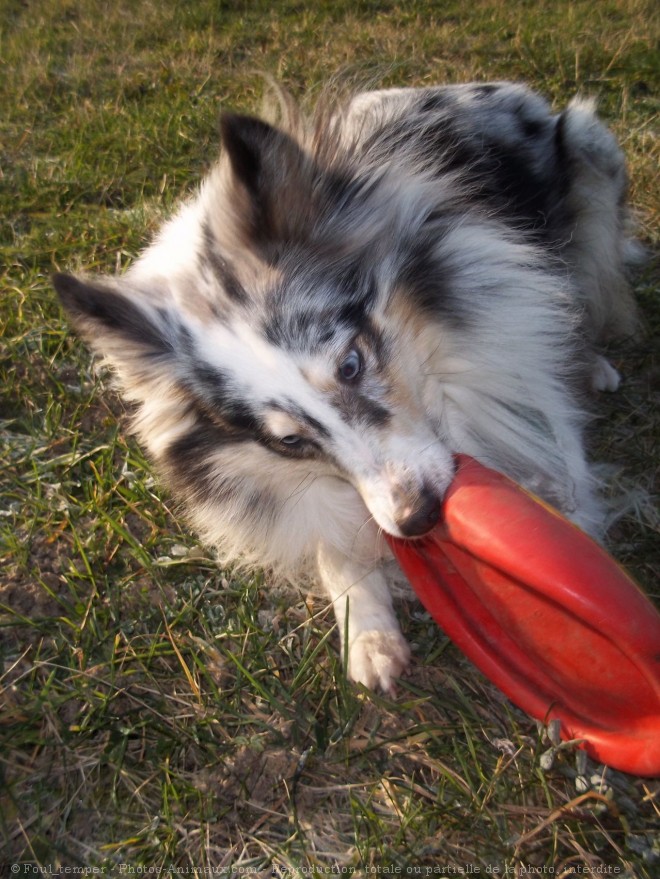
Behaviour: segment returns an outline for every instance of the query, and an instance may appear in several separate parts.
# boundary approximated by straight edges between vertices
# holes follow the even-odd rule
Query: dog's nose
[[[437,524],[441,509],[441,499],[434,490],[425,487],[415,498],[414,502],[402,508],[401,515],[397,517],[396,524],[404,537],[417,537],[426,534]]]

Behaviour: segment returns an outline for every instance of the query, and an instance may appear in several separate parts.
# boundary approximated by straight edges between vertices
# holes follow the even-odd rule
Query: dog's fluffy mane
[[[310,567],[322,542],[350,556],[366,529],[375,530],[367,565],[384,550],[370,505],[377,486],[363,487],[345,452],[337,451],[335,430],[318,398],[324,393],[338,414],[337,431],[386,432],[400,398],[408,418],[424,420],[444,451],[429,469],[439,481],[450,479],[449,452],[469,453],[537,491],[593,533],[602,526],[603,511],[584,456],[582,434],[586,419],[581,390],[592,367],[591,342],[634,329],[634,313],[624,274],[623,196],[626,184],[621,152],[588,103],[577,101],[554,116],[544,101],[521,86],[499,84],[365,93],[323,103],[308,117],[281,93],[277,125],[229,112],[221,120],[221,161],[125,276],[108,281],[57,276],[56,287],[76,326],[116,372],[123,396],[135,406],[134,429],[204,540],[216,546],[224,562],[270,568],[286,577]],[[359,338],[362,357],[384,380],[365,377],[358,393],[335,372],[353,338]],[[294,421],[303,435],[303,447],[288,448],[286,431]],[[420,438],[418,459],[430,454]]]

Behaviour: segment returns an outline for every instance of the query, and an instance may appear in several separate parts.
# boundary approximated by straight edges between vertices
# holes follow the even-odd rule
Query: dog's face
[[[213,447],[253,461],[256,470],[285,467],[291,490],[311,476],[332,475],[353,484],[376,523],[390,535],[411,537],[424,534],[437,522],[441,499],[453,473],[451,457],[439,439],[439,430],[425,410],[423,368],[411,351],[405,352],[406,332],[377,314],[355,309],[353,314],[338,314],[332,309],[281,312],[270,307],[250,323],[241,312],[228,320],[204,320],[174,308],[154,308],[122,288],[87,284],[67,276],[58,276],[55,282],[66,308],[94,347],[108,357],[118,373],[127,397],[146,410],[171,397],[182,422],[173,428],[166,417],[144,437],[157,460],[181,453],[184,445],[191,464],[195,459],[194,435],[200,435],[200,458]]]
[[[163,244],[124,279],[93,284],[59,274],[54,283],[73,321],[92,345],[117,371],[125,396],[137,405],[138,433],[178,486],[201,501],[215,491],[218,496],[238,491],[237,471],[252,485],[253,503],[265,504],[266,491],[256,487],[270,485],[270,494],[289,499],[317,476],[332,476],[352,484],[378,526],[393,536],[415,537],[426,533],[437,523],[441,500],[453,474],[452,456],[442,442],[442,432],[425,403],[428,361],[435,351],[420,343],[419,309],[408,309],[409,296],[397,298],[397,284],[405,284],[408,270],[396,229],[388,227],[388,189],[363,194],[361,183],[322,173],[288,137],[256,120],[228,116],[223,125],[225,158],[186,230],[184,250],[172,260]],[[211,210],[210,202],[220,197],[222,210]],[[399,253],[399,266],[393,270],[390,254]]]

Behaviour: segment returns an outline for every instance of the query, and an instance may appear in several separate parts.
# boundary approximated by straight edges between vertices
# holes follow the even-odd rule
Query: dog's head
[[[232,499],[244,494],[243,516],[252,502],[274,517],[300,501],[299,494],[322,475],[352,484],[379,527],[395,536],[420,536],[437,523],[442,496],[453,474],[452,459],[427,400],[429,363],[443,337],[437,323],[443,295],[429,286],[446,282],[439,272],[424,271],[422,250],[406,215],[414,212],[409,186],[404,197],[397,175],[370,171],[361,177],[340,166],[329,170],[285,133],[250,117],[226,116],[223,123],[224,158],[197,199],[180,214],[124,278],[98,281],[57,274],[53,282],[76,327],[117,372],[125,398],[137,405],[137,432],[176,487],[200,505]],[[432,340],[425,327],[424,302],[434,296],[436,319]]]

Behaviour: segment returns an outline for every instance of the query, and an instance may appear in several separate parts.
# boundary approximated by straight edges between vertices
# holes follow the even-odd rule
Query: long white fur
[[[327,430],[327,457],[291,462],[259,444],[221,445],[208,456],[209,484],[184,498],[190,521],[206,542],[217,546],[221,562],[267,569],[283,577],[318,576],[335,608],[340,635],[348,630],[348,673],[357,681],[389,690],[409,662],[409,650],[401,634],[381,564],[388,554],[382,531],[397,535],[397,496],[412,486],[430,483],[440,495],[452,479],[452,453],[468,453],[546,497],[585,529],[598,535],[605,513],[585,454],[583,432],[588,414],[573,386],[584,367],[576,340],[582,330],[591,339],[634,330],[634,312],[623,269],[626,242],[618,209],[626,174],[619,147],[585,102],[574,102],[564,116],[564,140],[580,170],[569,198],[577,219],[560,253],[549,256],[501,220],[470,204],[467,181],[452,172],[437,178],[418,155],[407,155],[405,137],[386,160],[362,156],[361,167],[378,183],[341,228],[347,246],[370,251],[377,292],[371,319],[394,339],[387,354],[392,383],[405,390],[386,430],[342,419],[327,396],[342,349],[293,353],[269,341],[240,309],[219,320],[208,310],[218,295],[217,280],[201,272],[193,258],[204,246],[203,226],[212,215],[217,239],[235,263],[239,279],[258,301],[278,279],[278,266],[264,266],[253,251],[242,253],[235,205],[229,203],[233,176],[225,159],[114,288],[141,308],[147,321],[182,327],[204,364],[231,374],[237,393],[259,412],[266,429],[277,437],[293,432],[294,417],[272,406],[271,400],[292,399]],[[167,450],[193,430],[198,421],[179,385],[187,370],[155,357],[146,362],[142,351],[118,335],[101,331],[89,315],[77,318],[82,331],[116,371],[123,395],[137,407],[133,428],[168,479]],[[455,219],[434,244],[434,256],[451,278],[452,296],[469,304],[469,319],[462,324],[415,314],[415,304],[393,285],[404,257],[399,242],[423,236],[437,206],[455,207]],[[328,116],[335,155],[358,151],[377,128],[405,117],[416,92],[399,89],[359,95]],[[512,108],[523,100],[531,123],[549,118],[546,102],[520,86],[499,84],[506,99],[493,110],[489,125],[499,126],[505,144]],[[320,154],[317,131],[296,116],[290,132],[303,151]],[[593,363],[598,386],[615,387],[616,373],[585,349],[584,364]],[[246,497],[274,498],[275,513],[245,516]],[[476,94],[467,87],[452,91],[469,127]],[[307,296],[303,274],[292,285],[292,301]]]

